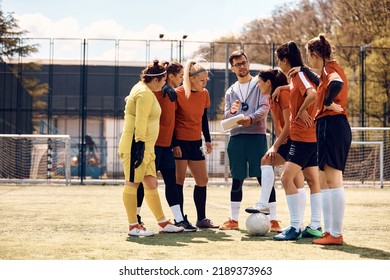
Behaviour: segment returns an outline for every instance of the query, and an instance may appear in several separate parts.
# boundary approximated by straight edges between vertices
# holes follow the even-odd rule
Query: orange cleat
[[[270,220],[270,231],[273,232],[277,232],[281,230],[281,228],[278,221],[276,220]]]
[[[312,241],[313,244],[322,245],[343,245],[343,236],[341,235],[338,237],[337,238],[332,236],[330,233],[326,232],[325,231],[322,238],[316,239]]]
[[[231,219],[229,219],[229,220],[223,223],[219,228],[221,230],[238,230],[239,228],[238,223],[239,222]]]

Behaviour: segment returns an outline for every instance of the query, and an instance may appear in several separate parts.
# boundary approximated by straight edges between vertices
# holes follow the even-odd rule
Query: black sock
[[[275,188],[273,185],[269,200],[269,203],[276,202],[276,195]]]
[[[183,205],[184,203],[183,189],[183,185],[177,184],[176,182],[176,188],[178,203],[180,206],[181,211],[184,217]]]
[[[164,169],[160,169],[165,185],[165,195],[169,206],[180,205],[178,197],[178,193],[176,185],[176,181],[175,170],[174,168],[168,168]]]
[[[203,187],[202,187],[195,185],[193,196],[197,212],[197,220],[200,221],[206,218],[206,213],[205,215],[206,210],[205,207],[206,209],[207,186]]]
[[[231,201],[240,202],[242,201],[243,194],[242,189],[242,187],[244,180],[234,179],[232,181],[232,186],[230,195],[230,199]]]

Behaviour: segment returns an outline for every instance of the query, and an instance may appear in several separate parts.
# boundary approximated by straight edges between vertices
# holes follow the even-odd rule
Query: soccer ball
[[[260,213],[255,213],[250,215],[249,216],[246,221],[246,227],[249,235],[252,236],[263,236],[267,234],[269,232],[270,228],[270,221],[266,214]]]

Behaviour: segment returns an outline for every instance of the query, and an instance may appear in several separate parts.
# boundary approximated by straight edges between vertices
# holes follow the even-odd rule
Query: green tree
[[[375,40],[371,44],[372,47],[367,51],[366,66],[366,103],[368,107],[366,110],[366,115],[371,120],[369,124],[371,126],[387,126],[389,123],[387,119],[390,114],[390,66],[390,50],[387,48],[390,44],[390,37]]]
[[[365,68],[366,109],[365,116],[373,120],[377,124],[385,115],[390,116],[389,87],[390,83],[389,79],[390,65],[389,61],[390,19],[390,0],[302,0],[294,4],[287,2],[273,10],[272,17],[256,19],[245,25],[241,34],[231,38],[220,40],[226,42],[230,41],[233,47],[244,47],[250,57],[252,62],[272,65],[273,47],[292,40],[302,46],[310,39],[321,33],[325,33],[327,37],[336,47],[336,57],[346,72],[349,82],[349,111],[358,118],[362,109],[361,61],[360,47],[366,47]],[[212,49],[202,49],[204,53],[215,53],[218,58],[223,60],[225,54],[226,44],[214,44]],[[386,105],[379,106],[370,101],[379,101]],[[357,118],[352,119],[354,125],[358,125]]]
[[[47,106],[44,102],[40,101],[39,97],[48,93],[48,85],[45,83],[39,83],[39,80],[35,78],[27,78],[19,74],[25,71],[31,70],[35,71],[40,69],[40,65],[36,63],[18,63],[19,59],[30,55],[38,51],[38,45],[28,44],[27,40],[23,38],[28,32],[20,29],[12,13],[4,13],[0,6],[0,59],[4,61],[5,57],[10,64],[13,73],[21,83],[26,90],[33,98],[33,107],[38,109]]]

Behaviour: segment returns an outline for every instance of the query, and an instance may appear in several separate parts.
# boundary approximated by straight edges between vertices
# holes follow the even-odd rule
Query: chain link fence
[[[78,161],[73,163],[72,175],[75,180],[82,180],[86,178],[122,180],[121,164],[116,152],[123,123],[124,100],[131,88],[139,79],[139,75],[143,68],[154,59],[165,60],[177,60],[184,63],[187,59],[201,57],[207,60],[210,71],[210,80],[207,85],[211,98],[211,107],[209,111],[210,128],[213,133],[214,153],[208,156],[208,166],[210,177],[225,181],[229,179],[229,174],[225,149],[228,136],[221,132],[220,121],[223,115],[224,95],[225,91],[236,79],[228,63],[228,56],[233,50],[242,48],[247,52],[251,65],[251,75],[256,75],[259,70],[275,67],[274,52],[278,45],[273,43],[267,44],[247,42],[202,42],[190,41],[184,36],[178,39],[141,40],[62,38],[33,38],[20,40],[21,44],[36,44],[39,51],[30,57],[0,58],[0,134],[30,134],[34,133],[70,135],[72,158]],[[390,48],[378,48],[367,46],[346,46],[337,48],[337,58],[344,68],[349,81],[349,119],[352,127],[388,127],[390,119],[389,87],[390,73]],[[87,160],[88,148],[85,138],[90,136],[96,145],[99,161],[93,172]],[[388,153],[388,136],[384,139],[385,157]],[[390,176],[390,171],[385,171],[384,178],[388,180]],[[268,135],[271,142],[274,137],[271,128]],[[269,117],[268,128],[272,127]]]

